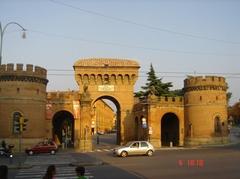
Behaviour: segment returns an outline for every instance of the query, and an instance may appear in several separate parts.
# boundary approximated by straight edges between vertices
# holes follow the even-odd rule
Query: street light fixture
[[[2,51],[3,37],[7,27],[12,24],[19,26],[22,30],[23,31],[22,36],[23,39],[27,38],[26,37],[26,29],[19,24],[20,23],[15,22],[11,22],[7,23],[3,28],[0,21],[0,31],[1,35],[0,33],[1,38],[0,45],[0,66],[2,63]]]

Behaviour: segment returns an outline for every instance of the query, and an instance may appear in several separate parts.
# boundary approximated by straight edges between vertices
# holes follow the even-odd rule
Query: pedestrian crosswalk
[[[40,165],[61,164],[67,164],[77,162],[71,155],[72,154],[65,153],[61,153],[59,152],[55,155],[43,154],[39,155],[29,156],[26,158],[25,164],[28,165],[37,165],[42,164]]]
[[[17,175],[16,174],[15,179],[42,179],[46,171],[47,167],[47,166],[34,166],[34,167],[27,169],[21,169]],[[75,167],[67,166],[56,166],[56,173],[57,173],[55,177],[57,179],[77,179],[76,173],[75,171]],[[86,169],[85,174],[86,177],[90,179],[94,177],[88,169]]]

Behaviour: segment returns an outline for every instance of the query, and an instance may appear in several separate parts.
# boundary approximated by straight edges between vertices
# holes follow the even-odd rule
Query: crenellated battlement
[[[226,82],[224,77],[216,76],[199,76],[193,77],[195,76],[189,76],[188,78],[184,80],[184,87],[201,86],[209,85],[226,86]]]
[[[172,97],[170,96],[153,96],[153,95],[148,98],[148,103],[151,103],[149,104],[153,103],[161,105],[177,105],[175,106],[183,105],[183,97],[179,96]]]
[[[15,65],[11,63],[10,64],[6,64],[0,65],[0,76],[10,75],[25,76],[37,77],[46,79],[47,75],[47,70],[41,67],[37,66],[34,67],[32,64],[27,64],[25,70],[23,64],[17,64]]]
[[[48,81],[46,78],[47,78],[47,70],[41,67],[37,66],[34,67],[33,65],[29,64],[26,65],[26,69],[25,70],[23,64],[16,64],[16,67],[14,64],[10,63],[11,64],[4,65],[6,64],[0,65],[0,81],[19,81],[30,82],[34,82],[42,84],[47,85]]]
[[[207,76],[205,77],[201,76],[193,77],[191,76],[184,80],[184,90],[185,92],[194,91],[214,90],[219,91],[226,91],[227,89],[227,84],[224,77],[212,76]]]
[[[79,100],[80,98],[80,96],[78,91],[59,91],[55,92],[48,92],[47,95],[47,99],[50,100],[54,100],[52,101],[57,100],[61,101],[72,100]]]
[[[161,96],[157,98],[157,103],[161,105],[161,104],[168,105],[166,104],[173,105],[177,105],[175,106],[182,105],[183,105],[183,97],[171,97],[165,96]]]

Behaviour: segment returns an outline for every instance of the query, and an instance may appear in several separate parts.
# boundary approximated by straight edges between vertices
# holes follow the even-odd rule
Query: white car
[[[143,155],[152,156],[154,151],[155,151],[154,147],[147,141],[131,141],[133,142],[128,142],[126,145],[118,147],[114,149],[113,150],[113,154],[119,156],[123,157],[127,157],[129,155]]]

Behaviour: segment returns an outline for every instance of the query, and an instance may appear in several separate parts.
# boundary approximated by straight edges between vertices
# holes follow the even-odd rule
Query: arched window
[[[221,125],[220,118],[218,115],[216,118],[215,116],[214,123],[214,129],[215,133],[220,133],[221,131]]]

